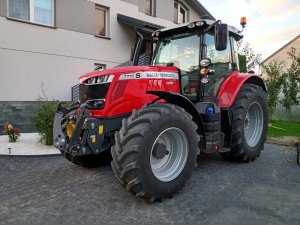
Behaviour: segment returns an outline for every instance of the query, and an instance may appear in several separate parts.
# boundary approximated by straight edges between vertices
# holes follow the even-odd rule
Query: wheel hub
[[[188,155],[188,141],[186,136],[183,131],[178,128],[172,127],[166,129],[159,134],[154,142],[151,150],[150,161],[151,168],[154,176],[159,180],[164,182],[168,182],[173,180],[177,178],[180,174],[184,168],[187,161]]]
[[[248,130],[249,129],[250,123],[249,112],[247,112],[245,120],[245,129]]]
[[[161,159],[165,157],[167,155],[169,155],[169,152],[164,144],[160,143],[156,143],[154,146],[152,153],[153,157],[155,157],[157,159]]]
[[[245,139],[247,143],[250,147],[254,147],[258,144],[262,134],[263,130],[263,122],[264,124],[263,112],[261,106],[258,102],[253,102],[249,107],[246,114],[244,122],[244,127]]]

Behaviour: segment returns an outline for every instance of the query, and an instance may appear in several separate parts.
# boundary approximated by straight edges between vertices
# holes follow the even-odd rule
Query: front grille
[[[106,96],[110,83],[105,83],[101,84],[97,84],[91,85],[80,84],[79,87],[79,97],[80,103],[83,103],[87,101],[87,100],[104,99],[106,98]]]
[[[71,89],[71,101],[73,102],[75,101],[76,103],[79,99],[79,84],[72,86]]]

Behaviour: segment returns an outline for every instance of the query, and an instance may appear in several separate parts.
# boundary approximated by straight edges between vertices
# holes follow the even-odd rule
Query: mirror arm
[[[208,32],[209,30],[213,28],[216,24],[221,23],[221,20],[218,20],[216,21],[204,30],[204,33]]]

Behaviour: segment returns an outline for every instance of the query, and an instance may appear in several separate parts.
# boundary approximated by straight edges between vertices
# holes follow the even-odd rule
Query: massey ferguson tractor
[[[181,190],[197,165],[197,156],[202,152],[209,153],[218,152],[226,159],[239,162],[249,162],[255,160],[263,149],[267,131],[268,113],[265,85],[260,77],[252,73],[240,73],[236,43],[242,38],[241,31],[220,21],[202,20],[169,29],[162,29],[154,32],[152,42],[155,47],[150,66],[137,66],[144,40],[143,36],[138,32],[136,44],[132,50],[133,66],[116,68],[88,73],[80,77],[79,100],[68,107],[60,103],[54,121],[54,144],[64,155],[67,160],[79,165],[88,166],[112,157],[111,165],[117,179],[126,190],[151,202],[170,197]]]

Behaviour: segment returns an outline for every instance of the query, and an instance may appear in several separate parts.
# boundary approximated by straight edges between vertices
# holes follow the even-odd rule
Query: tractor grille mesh
[[[104,83],[106,84],[89,85],[85,85],[83,84],[79,85],[79,99],[80,103],[83,103],[88,100],[101,99],[105,99],[110,83]]]

